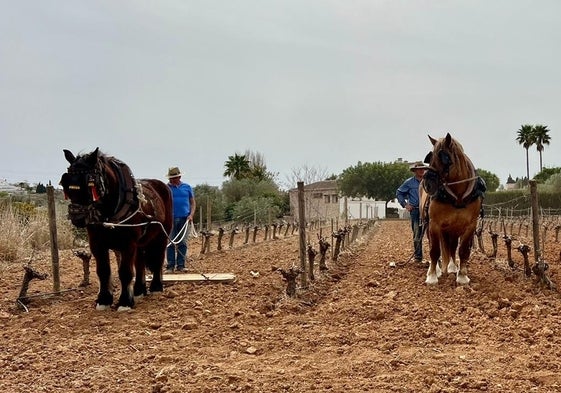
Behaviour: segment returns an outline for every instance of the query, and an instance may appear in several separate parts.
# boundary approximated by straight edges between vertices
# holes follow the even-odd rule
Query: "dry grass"
[[[46,207],[37,207],[31,204],[2,204],[0,210],[0,263],[7,264],[18,262],[28,258],[35,252],[49,250],[51,238],[49,220]],[[57,212],[56,222],[58,247],[63,250],[71,248],[76,237],[75,232],[71,224],[65,217],[66,211]]]

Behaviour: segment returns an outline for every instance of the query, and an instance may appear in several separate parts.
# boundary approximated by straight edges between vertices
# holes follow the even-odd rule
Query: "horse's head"
[[[434,170],[441,176],[445,178],[449,173],[452,166],[459,161],[459,156],[463,156],[463,148],[460,143],[451,137],[450,133],[447,133],[444,138],[436,139],[428,136],[433,146],[433,150],[429,153],[425,159],[429,163],[430,167]]]
[[[102,169],[101,154],[98,147],[93,152],[75,157],[73,153],[68,150],[63,150],[66,159],[70,164],[66,172],[61,176],[60,184],[63,188],[65,196],[71,203],[68,209],[68,215],[73,224],[78,227],[84,227],[88,224],[100,221],[101,213],[97,205],[106,193],[105,182]]]
[[[436,139],[428,136],[433,146],[433,150],[428,153],[423,161],[429,165],[429,169],[425,172],[423,185],[428,194],[433,195],[443,183],[447,181],[451,170],[456,162],[457,164],[459,160],[459,154],[463,155],[463,148],[448,132],[444,138]]]

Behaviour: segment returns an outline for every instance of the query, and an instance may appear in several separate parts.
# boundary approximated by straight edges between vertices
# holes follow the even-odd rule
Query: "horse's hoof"
[[[464,285],[466,285],[470,283],[470,280],[468,276],[466,275],[457,275],[456,280],[457,284]]]
[[[429,285],[435,285],[438,283],[438,279],[436,274],[428,274],[426,279],[425,283]]]
[[[96,310],[100,311],[104,311],[110,309],[111,306],[109,305],[103,305],[96,303]]]
[[[131,307],[127,306],[119,306],[117,310],[118,312],[131,311],[132,309]]]

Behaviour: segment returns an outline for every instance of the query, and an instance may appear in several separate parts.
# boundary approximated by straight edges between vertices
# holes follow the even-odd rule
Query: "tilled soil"
[[[299,236],[276,239],[200,254],[200,238],[190,241],[191,272],[232,272],[237,281],[227,284],[175,283],[167,286],[163,294],[154,294],[141,299],[131,312],[97,311],[93,307],[98,286],[93,261],[91,286],[76,288],[82,279],[82,262],[69,251],[61,252],[61,295],[42,296],[53,290],[51,279],[31,281],[27,310],[15,307],[23,276],[22,263],[0,264],[0,325],[2,329],[0,391],[11,392],[422,392],[561,392],[561,300],[558,292],[541,286],[534,275],[526,277],[522,269],[522,254],[512,251],[517,268],[508,267],[505,247],[500,240],[496,260],[488,257],[492,241],[485,239],[486,254],[474,246],[469,273],[471,285],[458,287],[453,276],[441,278],[436,287],[424,284],[426,270],[409,261],[412,246],[408,221],[385,221],[376,222],[371,231],[343,250],[337,261],[327,260],[329,271],[315,274],[316,279],[290,299],[285,293],[286,285],[276,267],[286,268],[299,263]],[[548,277],[558,285],[560,244],[551,238],[546,243],[544,255],[549,264]],[[32,264],[37,271],[50,272],[50,255],[38,256]]]

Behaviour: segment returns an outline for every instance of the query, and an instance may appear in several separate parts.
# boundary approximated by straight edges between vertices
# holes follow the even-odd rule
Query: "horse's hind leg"
[[[450,239],[449,256],[449,263],[447,269],[447,273],[449,274],[453,274],[457,273],[459,269],[456,263],[456,252],[458,245],[458,238],[454,236]]]
[[[136,249],[133,246],[129,249],[121,251],[122,257],[121,263],[119,266],[119,277],[121,284],[121,294],[118,303],[118,311],[125,311],[134,307],[133,286],[133,264],[135,263],[136,255]]]
[[[139,249],[136,254],[135,267],[135,280],[134,284],[133,293],[135,299],[143,296],[147,294],[146,286],[145,269],[145,261],[146,255],[145,250]]]
[[[459,271],[457,272],[456,281],[458,284],[465,285],[469,284],[470,280],[467,274],[468,270],[467,266],[470,255],[471,250],[472,236],[465,236],[461,238],[459,249]]]
[[[149,289],[151,293],[156,292],[163,292],[162,274],[162,270],[164,262],[167,245],[167,238],[164,236],[160,236],[154,242],[151,246],[146,249],[145,258],[146,256],[146,265],[151,271],[153,275],[150,285]]]

